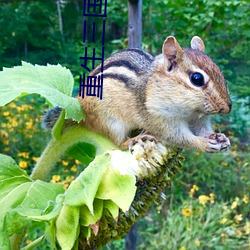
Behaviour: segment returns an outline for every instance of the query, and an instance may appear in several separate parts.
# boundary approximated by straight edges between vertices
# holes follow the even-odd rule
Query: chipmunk
[[[181,48],[175,37],[169,35],[164,42],[162,48],[162,54],[155,57],[140,49],[126,49],[112,55],[103,62],[103,100],[93,96],[77,97],[87,115],[86,120],[80,123],[87,128],[107,136],[117,145],[125,145],[132,130],[140,129],[153,136],[156,140],[166,145],[181,147],[190,147],[209,152],[217,152],[229,148],[230,142],[224,134],[214,132],[210,121],[210,114],[226,114],[230,112],[232,106],[225,80],[218,66],[204,53],[205,47],[202,39],[195,35],[191,41],[191,48]],[[101,74],[101,64],[88,75],[95,76]],[[54,123],[48,113],[44,119],[44,123],[50,123],[51,127]],[[54,118],[59,117],[60,109],[52,111]]]

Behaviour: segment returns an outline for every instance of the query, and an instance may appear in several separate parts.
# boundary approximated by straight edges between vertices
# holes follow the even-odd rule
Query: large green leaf
[[[13,68],[4,68],[2,72],[0,72],[0,106],[5,105],[19,96],[29,94],[36,93],[44,97],[54,106],[59,106],[64,109],[66,113],[65,117],[78,121],[82,120],[84,116],[81,106],[77,99],[72,97],[71,98],[72,94],[74,82],[73,77],[70,71],[64,67],[60,65],[49,65],[45,66],[33,65],[22,61],[22,66],[17,66]]]
[[[109,168],[108,168],[101,182],[97,192],[96,197],[97,198],[105,200],[111,200],[121,208],[124,212],[128,211],[131,204],[134,198],[136,190],[136,181],[135,176],[129,174],[123,175],[118,171],[111,167]]]
[[[5,180],[12,177],[23,176],[21,175],[28,177],[26,173],[18,166],[14,160],[14,159],[9,156],[2,154],[0,154],[0,181],[3,180]],[[2,191],[1,188],[0,190]]]
[[[79,232],[79,219],[80,209],[79,207],[64,205],[61,210],[60,214],[58,217],[56,221],[56,236],[59,243],[62,249],[67,250],[71,250],[73,247],[78,236]]]
[[[50,209],[54,217],[50,214],[53,220],[58,215],[62,205],[60,207],[60,199],[55,198],[60,194],[65,192],[62,186],[50,183],[46,183],[39,180],[35,181],[31,180],[24,171],[20,169],[11,157],[4,155],[0,155],[0,202],[1,206],[0,213],[0,249],[9,249],[9,237],[15,233],[21,233],[23,228],[31,222],[31,217],[40,216],[45,212],[50,213]],[[63,198],[61,202],[62,204]]]

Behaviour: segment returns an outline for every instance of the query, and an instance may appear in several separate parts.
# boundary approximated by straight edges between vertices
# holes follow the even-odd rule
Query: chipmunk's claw
[[[224,134],[220,133],[214,133],[209,136],[209,152],[215,152],[226,151],[230,146],[230,142],[229,140]]]
[[[155,137],[152,136],[148,134],[141,134],[137,136],[130,141],[128,146],[129,146],[130,153],[131,152],[133,152],[133,146],[138,143],[143,147],[143,146],[147,140],[148,141],[155,142],[156,144],[156,140]]]

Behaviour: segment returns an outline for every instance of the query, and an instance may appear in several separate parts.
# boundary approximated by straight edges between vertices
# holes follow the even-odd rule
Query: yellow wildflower
[[[237,150],[233,150],[232,153],[234,156],[237,155]]]
[[[76,178],[73,176],[67,176],[66,179],[67,182],[71,182]]]
[[[227,234],[223,232],[222,234],[221,232],[221,237],[224,238],[228,237],[227,236]]]
[[[7,132],[3,130],[0,130],[0,133],[1,137],[8,138],[8,136],[9,136]]]
[[[76,172],[77,172],[77,168],[76,165],[74,165],[71,167],[71,171]]]
[[[241,237],[243,233],[242,232],[241,230],[236,230],[236,236]]]
[[[27,122],[26,123],[26,127],[27,129],[31,129],[33,124],[32,120],[31,120]]]
[[[17,156],[25,158],[29,158],[29,152],[21,152],[17,154],[19,155]]]
[[[79,165],[80,164],[82,163],[78,160],[75,160],[75,164]]]
[[[186,247],[182,246],[179,250],[186,250]]]
[[[51,182],[54,183],[58,183],[59,182],[61,178],[60,175],[53,175],[52,178]]]
[[[210,199],[208,196],[204,195],[200,195],[198,198],[200,204],[202,204],[204,206]]]
[[[196,238],[194,242],[197,247],[200,247],[201,245],[201,243],[199,239],[197,237],[197,240]]]
[[[215,200],[215,196],[214,193],[210,193],[209,195],[210,199],[210,203],[212,204],[216,201],[213,200]]]
[[[189,196],[192,198],[195,192],[199,190],[199,187],[197,185],[193,185],[189,193]]]
[[[238,224],[243,220],[243,218],[242,214],[238,214],[240,215],[235,215],[234,218],[235,223]]]
[[[11,123],[12,127],[17,127],[18,125],[17,121],[14,119],[10,121],[12,122]]]
[[[4,111],[6,112],[3,112],[4,117],[5,116],[9,116],[9,112],[8,111]]]
[[[244,230],[246,234],[250,234],[250,222],[249,221],[247,222],[246,223],[244,227]]]
[[[63,186],[65,190],[68,188],[69,184],[68,182],[63,182]]]
[[[32,157],[33,161],[37,162],[39,158],[40,157]]]
[[[232,204],[231,207],[231,209],[235,209],[239,204],[239,199],[237,196],[235,200]]]
[[[224,217],[225,218],[223,218],[220,220],[220,224],[225,224],[228,220],[228,219]]]
[[[8,105],[12,108],[15,108],[16,106],[16,104],[12,102],[13,103],[11,103]]]
[[[243,201],[246,205],[249,201],[249,199],[248,195],[244,195],[243,200]]]
[[[221,165],[226,167],[227,165],[228,167],[228,163],[226,162],[221,162]]]
[[[187,217],[189,217],[192,213],[192,209],[189,207],[184,208],[182,210],[182,214]]]
[[[28,167],[28,163],[25,161],[21,161],[20,163],[19,161],[19,165],[22,169],[26,169]]]
[[[62,164],[65,166],[68,166],[69,163],[66,161],[62,160]]]

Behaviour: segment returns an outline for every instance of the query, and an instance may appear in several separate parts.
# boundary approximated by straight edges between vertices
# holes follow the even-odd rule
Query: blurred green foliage
[[[249,70],[250,58],[250,6],[249,1],[226,0],[222,1],[212,0],[191,1],[183,0],[178,1],[170,0],[143,0],[143,49],[155,55],[161,52],[162,43],[167,36],[174,35],[182,46],[188,46],[192,36],[197,35],[203,38],[206,47],[206,51],[215,61],[223,71],[228,83],[233,102],[233,109],[230,115],[215,117],[215,127],[230,136],[232,147],[230,152],[219,154],[206,154],[194,151],[185,151],[186,159],[182,172],[175,180],[171,189],[166,192],[167,201],[158,206],[154,206],[139,224],[139,249],[163,249],[186,249],[247,249],[246,243],[250,233],[249,216],[249,203],[246,197],[250,190],[249,175],[250,169],[249,146],[250,115],[249,111],[250,103],[250,74]],[[67,1],[62,1],[61,6],[63,26],[63,33],[60,33],[56,1],[15,1],[1,1],[0,8],[0,67],[19,65],[22,60],[42,65],[59,63],[69,68],[77,79],[82,70],[80,56],[83,56],[85,46],[94,46],[93,43],[82,44],[82,25],[83,21],[81,0]],[[0,152],[12,155],[22,168],[29,172],[36,161],[46,143],[47,136],[40,130],[39,119],[46,108],[42,100],[36,96],[29,98],[28,106],[23,103],[27,101],[22,99],[1,109],[0,126]],[[106,33],[105,38],[105,57],[116,51],[127,47],[127,0],[108,1]],[[51,178],[52,182],[63,184],[65,188],[83,168],[80,163],[66,158],[59,163]],[[204,207],[199,202],[199,196],[204,195],[208,197],[211,192],[215,195],[215,204],[211,204],[211,198]],[[87,21],[96,21],[97,35],[102,33],[102,19],[90,17]],[[107,245],[107,249],[120,249],[124,247],[124,240]],[[199,189],[192,198],[190,195],[193,185],[197,185]],[[193,217],[185,215],[185,208],[191,208]],[[101,34],[97,39],[95,46],[101,49]],[[243,219],[239,221],[236,216],[242,214]],[[208,230],[204,231],[202,226],[207,226]],[[214,237],[212,242],[207,238]],[[224,218],[228,220],[218,222]],[[89,32],[86,37],[91,37]]]

